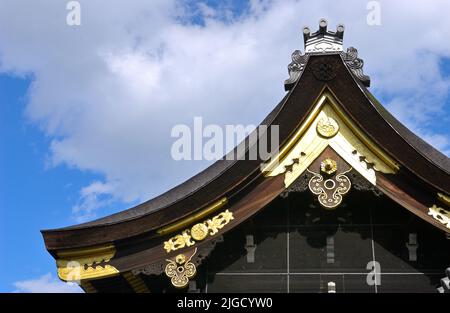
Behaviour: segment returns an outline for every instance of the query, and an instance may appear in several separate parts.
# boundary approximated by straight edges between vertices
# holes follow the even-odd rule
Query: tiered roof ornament
[[[363,74],[363,67],[364,63],[362,59],[358,58],[358,54],[357,49],[353,47],[349,47],[345,53],[343,50],[343,38],[345,28],[343,24],[338,24],[335,32],[327,30],[328,22],[324,19],[319,20],[319,30],[313,33],[312,34],[308,27],[303,27],[303,32],[305,53],[303,55],[300,50],[295,50],[292,55],[292,61],[288,66],[289,77],[285,82],[285,90],[288,91],[293,87],[301,75],[309,59],[309,55],[328,54],[340,54],[349,69],[352,73],[364,86],[369,87],[370,85],[370,77]]]

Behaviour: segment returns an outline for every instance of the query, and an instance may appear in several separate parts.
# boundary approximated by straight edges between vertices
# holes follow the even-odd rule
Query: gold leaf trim
[[[446,195],[442,193],[438,193],[438,198],[440,201],[448,206],[450,206],[450,196]]]
[[[56,261],[58,274],[59,278],[65,281],[78,282],[82,281],[82,280],[113,276],[118,274],[119,272],[116,268],[109,264],[108,264],[115,254],[115,249],[114,245],[106,245],[108,246],[92,247],[84,249],[79,249],[57,252],[58,259]]]

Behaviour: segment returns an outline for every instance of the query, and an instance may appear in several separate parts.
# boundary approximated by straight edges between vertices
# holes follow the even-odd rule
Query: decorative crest
[[[197,249],[196,247],[192,254],[188,257],[184,254],[179,254],[175,258],[165,260],[168,262],[165,268],[165,273],[171,280],[172,285],[177,288],[183,288],[187,286],[190,279],[194,277],[197,271],[195,264],[190,261],[196,253]]]
[[[330,210],[336,208],[343,201],[343,195],[348,193],[352,185],[350,180],[346,175],[353,168],[349,168],[343,172],[338,166],[336,161],[330,158],[325,158],[320,164],[320,173],[316,173],[307,168],[307,171],[313,175],[309,182],[309,188],[312,193],[318,196],[319,203],[326,209]]]

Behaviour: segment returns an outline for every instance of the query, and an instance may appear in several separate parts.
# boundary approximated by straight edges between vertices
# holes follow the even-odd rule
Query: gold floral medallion
[[[330,138],[335,136],[339,130],[339,126],[337,122],[333,118],[329,117],[319,119],[316,129],[318,133],[318,134],[326,138]]]

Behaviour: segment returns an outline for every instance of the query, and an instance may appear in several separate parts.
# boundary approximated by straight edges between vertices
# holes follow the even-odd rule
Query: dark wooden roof
[[[280,145],[284,144],[307,117],[319,95],[326,89],[333,93],[348,116],[363,130],[366,135],[382,148],[401,165],[402,169],[407,175],[411,175],[428,189],[450,194],[450,159],[425,142],[410,131],[383,108],[362,83],[353,75],[339,54],[322,54],[320,55],[311,55],[306,67],[295,85],[261,124],[266,125],[279,125]],[[47,249],[51,252],[57,250],[89,246],[118,241],[150,233],[163,226],[174,222],[193,213],[225,196],[232,201],[233,197],[237,197],[246,187],[262,176],[260,165],[263,160],[245,160],[232,161],[219,160],[202,172],[164,194],[128,210],[90,222],[65,228],[42,231]],[[334,65],[335,78],[325,81],[316,78],[310,65],[313,60]]]

